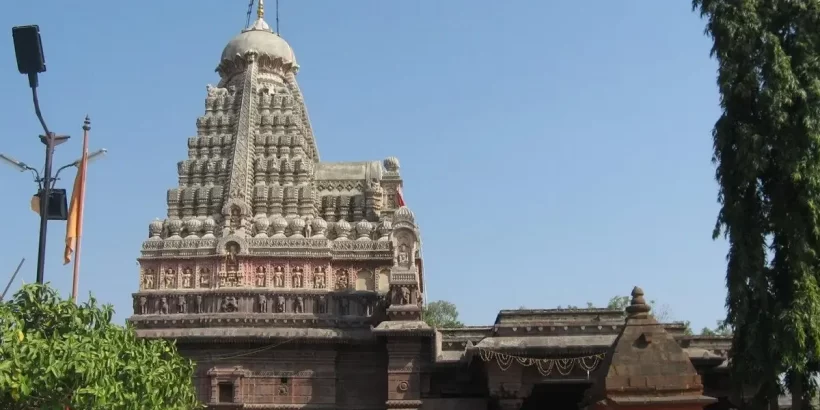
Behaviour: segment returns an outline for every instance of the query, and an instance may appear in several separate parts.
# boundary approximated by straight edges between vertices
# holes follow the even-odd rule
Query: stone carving
[[[233,313],[238,311],[238,304],[236,298],[232,296],[228,296],[223,299],[221,306],[221,311],[228,313]]]
[[[349,272],[345,269],[341,269],[336,272],[336,290],[345,290],[349,288],[350,284],[350,278]]]
[[[324,289],[326,286],[326,277],[325,272],[323,267],[315,267],[313,276],[314,284],[314,288],[319,289]]]
[[[187,313],[187,302],[185,296],[179,296],[178,298],[177,305],[177,309],[178,313],[184,314]]]
[[[294,307],[294,312],[297,313],[304,313],[304,302],[303,297],[299,296],[295,298]]]
[[[257,305],[258,303],[259,312],[262,313],[267,313],[268,308],[267,307],[267,299],[265,295],[259,295],[258,298]]]
[[[239,252],[239,245],[235,242],[230,242],[226,244],[226,270],[229,272],[237,272],[239,269],[238,257],[237,256]]]
[[[199,314],[203,313],[203,298],[201,295],[197,295],[195,299],[196,307],[195,305],[196,311],[196,313]]]
[[[183,270],[182,281],[182,287],[185,288],[191,288],[192,286],[192,281],[193,273],[191,268],[188,267]]]
[[[256,279],[255,283],[257,287],[265,287],[266,277],[265,267],[258,267],[256,270]]]
[[[231,233],[235,233],[241,226],[242,222],[242,213],[240,207],[236,206],[232,206],[230,212],[229,228]]]
[[[283,267],[279,266],[278,266],[274,268],[274,272],[273,277],[274,287],[280,288],[284,287],[284,271]]]
[[[323,314],[327,313],[327,300],[326,296],[323,295],[318,297],[316,307],[319,314]]]
[[[349,299],[345,298],[343,298],[339,300],[339,314],[342,315],[349,315],[350,313],[350,304]]]
[[[159,311],[160,314],[168,314],[169,312],[169,306],[167,300],[167,298],[163,296],[160,300],[160,304]]]
[[[408,246],[405,244],[400,244],[399,247],[397,259],[399,265],[405,266],[410,264],[409,263],[410,259],[409,250]]]
[[[394,288],[392,291],[392,303],[400,305],[407,305],[411,303],[411,291],[407,286],[403,286],[399,288]]]
[[[302,272],[303,272],[302,268],[297,267],[293,269],[292,279],[291,277],[292,283],[292,287],[295,288],[301,288],[303,285],[303,276]]]
[[[176,273],[174,269],[166,269],[164,277],[164,286],[169,289],[175,287],[176,277]]]
[[[211,273],[210,269],[202,268],[199,272],[199,286],[203,288],[207,288],[210,287],[211,277]]]
[[[142,315],[148,314],[147,300],[147,296],[140,296],[139,299],[139,313]]]
[[[285,300],[284,296],[278,296],[277,298],[276,309],[276,313],[284,313],[285,311]]]
[[[143,288],[146,289],[154,289],[155,287],[156,271],[153,269],[146,269],[143,275]]]
[[[420,292],[418,288],[413,288],[410,295],[410,303],[416,304],[420,306],[421,304],[422,297]]]

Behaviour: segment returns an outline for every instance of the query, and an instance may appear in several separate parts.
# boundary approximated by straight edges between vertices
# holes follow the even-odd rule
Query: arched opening
[[[356,276],[355,290],[360,291],[374,291],[375,289],[374,276],[372,272],[368,271],[359,271]]]

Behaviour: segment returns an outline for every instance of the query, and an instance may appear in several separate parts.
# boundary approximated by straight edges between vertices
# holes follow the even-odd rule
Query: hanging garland
[[[561,376],[568,376],[577,365],[588,374],[593,371],[604,358],[605,353],[578,357],[553,359],[531,358],[518,356],[496,352],[482,348],[478,348],[480,358],[485,362],[491,362],[494,358],[499,367],[502,371],[506,371],[515,361],[524,367],[536,366],[540,374],[547,377],[555,368]]]

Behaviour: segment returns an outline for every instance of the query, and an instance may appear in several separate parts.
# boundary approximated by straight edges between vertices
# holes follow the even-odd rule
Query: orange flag
[[[83,153],[78,168],[72,192],[68,213],[66,236],[66,241],[64,255],[64,266],[72,261],[72,255],[75,251],[78,245],[77,241],[81,234],[82,226],[82,216],[84,204],[84,195],[88,157],[87,146],[87,134],[84,138],[83,149]]]

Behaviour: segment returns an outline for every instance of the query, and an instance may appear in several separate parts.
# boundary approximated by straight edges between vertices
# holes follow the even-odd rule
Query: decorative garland
[[[555,368],[561,376],[568,376],[572,371],[576,365],[588,374],[595,369],[605,356],[605,353],[578,357],[551,359],[531,358],[512,355],[496,352],[482,348],[478,348],[480,357],[483,361],[488,362],[494,359],[502,371],[506,371],[515,362],[526,367],[535,365],[540,374],[547,377]]]

